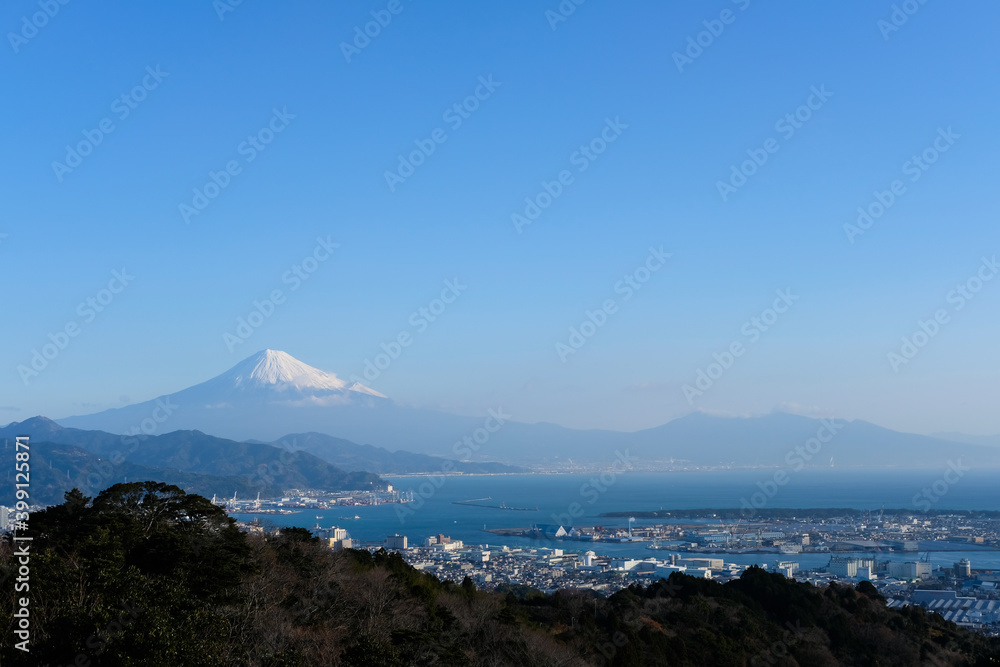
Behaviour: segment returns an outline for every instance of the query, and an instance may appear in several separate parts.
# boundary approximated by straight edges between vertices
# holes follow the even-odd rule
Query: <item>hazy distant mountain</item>
[[[996,447],[1000,447],[1000,435],[973,435],[957,432],[943,432],[933,434],[934,437],[953,441],[986,446]]]
[[[455,472],[478,474],[522,473],[529,471],[525,468],[490,462],[459,461],[399,450],[394,452],[369,445],[360,445],[347,440],[319,433],[288,434],[272,444],[294,451],[304,450],[347,471],[357,471],[362,470],[380,474],[426,473]]]
[[[655,428],[634,433],[632,443],[635,451],[669,453],[671,457],[691,461],[730,464],[735,466],[776,465],[796,468],[800,466],[831,466],[846,467],[863,466],[901,468],[946,466],[949,460],[962,459],[963,464],[994,467],[1000,466],[1000,449],[889,430],[861,420],[823,420],[782,413],[747,418],[719,417],[695,413]]]
[[[197,430],[236,440],[277,441],[286,433],[316,432],[392,450],[402,450],[463,460],[515,462],[561,460],[567,457],[600,460],[615,456],[607,447],[626,435],[610,431],[579,431],[550,424],[526,424],[510,421],[499,405],[494,412],[504,423],[485,417],[466,417],[430,410],[404,407],[361,384],[349,384],[333,375],[306,365],[281,351],[265,350],[247,358],[219,376],[198,385],[145,402],[83,416],[75,416],[58,420],[62,426],[116,433],[160,433],[180,429]],[[495,430],[487,434],[484,425]]]
[[[599,430],[575,430],[548,423],[530,424],[515,422],[497,406],[493,417],[466,417],[431,410],[402,407],[364,385],[349,385],[334,375],[313,368],[281,352],[266,350],[249,357],[213,380],[154,400],[104,412],[59,420],[63,426],[127,433],[143,429],[152,432],[181,429],[195,429],[236,440],[276,441],[287,433],[312,432],[392,450],[402,450],[456,459],[524,464],[567,461],[609,466],[627,449],[638,465],[777,466],[828,466],[832,457],[836,466],[940,467],[958,456],[979,466],[1000,466],[1000,448],[893,431],[861,421],[842,422],[828,443],[809,440],[825,432],[823,420],[779,413],[750,418],[725,418],[696,413],[651,429],[630,433]],[[813,452],[800,449],[812,442]]]
[[[170,480],[192,475],[225,478],[231,487],[234,483],[233,478],[238,478],[247,489],[260,490],[263,495],[288,488],[339,489],[367,489],[383,484],[377,475],[362,471],[347,472],[305,451],[291,452],[269,444],[238,442],[208,435],[198,431],[176,431],[162,435],[136,437],[115,435],[105,432],[63,428],[42,416],[0,428],[0,438],[11,439],[16,435],[29,434],[33,442],[49,442],[76,447],[111,464],[112,471],[101,476],[128,475],[134,481],[139,472],[129,473],[127,464],[162,471],[151,479],[167,481],[166,475],[173,475]],[[225,493],[223,488],[211,492]]]

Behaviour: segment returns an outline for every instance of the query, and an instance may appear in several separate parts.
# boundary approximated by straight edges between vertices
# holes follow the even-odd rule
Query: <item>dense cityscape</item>
[[[335,551],[349,548],[399,552],[411,566],[447,581],[462,582],[467,578],[482,590],[501,590],[523,587],[551,593],[561,589],[587,589],[608,595],[635,583],[649,585],[676,572],[720,582],[738,579],[748,566],[727,561],[726,555],[775,555],[761,565],[788,578],[824,587],[832,581],[853,584],[869,580],[886,599],[889,607],[918,605],[962,626],[996,637],[1000,630],[1000,568],[977,568],[967,557],[957,557],[951,566],[933,566],[929,561],[930,552],[967,552],[975,549],[993,555],[1000,547],[1000,512],[947,512],[913,514],[883,509],[877,511],[807,510],[778,512],[778,518],[759,513],[752,521],[727,523],[717,515],[735,515],[738,511],[656,512],[648,514],[685,516],[668,523],[636,523],[632,517],[624,528],[535,525],[525,529],[491,529],[498,541],[511,534],[536,540],[538,547],[514,547],[489,543],[467,544],[443,534],[415,538],[394,533],[381,542],[354,541],[346,527],[313,527],[312,532]],[[650,554],[645,558],[608,556],[597,553],[602,543],[644,543]],[[803,568],[795,559],[796,554],[829,554],[824,566]],[[262,532],[267,530],[258,522],[240,524],[244,530]],[[300,505],[309,498],[288,499],[290,505]]]

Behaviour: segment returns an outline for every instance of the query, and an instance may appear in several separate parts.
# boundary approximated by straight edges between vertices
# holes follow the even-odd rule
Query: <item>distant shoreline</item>
[[[849,514],[857,514],[873,511],[868,509],[846,508],[775,508],[758,509],[750,508],[739,509],[733,508],[719,508],[655,510],[605,512],[597,515],[602,518],[625,518],[629,517],[642,518],[700,519],[705,518],[747,518],[748,515],[772,518],[792,518],[796,519],[817,518],[833,518]],[[887,509],[882,510],[890,516],[945,516],[949,515],[976,516],[991,518],[1000,518],[1000,511],[990,510],[931,509],[926,511],[910,509]]]

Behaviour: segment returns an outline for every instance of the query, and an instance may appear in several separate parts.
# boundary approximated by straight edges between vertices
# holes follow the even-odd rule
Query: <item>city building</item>
[[[887,577],[907,580],[922,579],[926,579],[930,577],[932,568],[931,564],[926,562],[917,562],[913,561],[905,562],[896,562],[890,561],[887,566]]]
[[[862,559],[850,557],[841,557],[833,556],[827,569],[833,575],[843,578],[853,578],[858,577],[858,568],[868,568],[869,573],[875,569],[875,561],[872,559]]]
[[[777,562],[776,571],[782,574],[787,578],[793,578],[795,571],[799,569],[799,563],[788,561]]]
[[[345,537],[338,538],[330,537],[328,539],[328,546],[332,548],[335,551],[339,551],[353,548],[353,542],[351,538]]]
[[[451,540],[446,538],[447,541],[443,542],[439,542],[432,547],[434,550],[442,552],[452,552],[461,550],[464,546],[463,542],[459,540]]]
[[[396,534],[386,537],[386,550],[403,550],[407,549],[407,537]]]
[[[322,540],[325,540],[328,546],[336,551],[353,548],[353,542],[346,529],[333,526],[327,529],[317,528],[313,529],[314,534]]]
[[[673,560],[672,565],[683,566],[690,568],[699,568],[715,570],[719,570],[723,569],[723,559],[709,558],[678,558]]]

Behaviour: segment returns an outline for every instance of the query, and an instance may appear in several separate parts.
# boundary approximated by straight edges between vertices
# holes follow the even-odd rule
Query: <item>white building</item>
[[[716,570],[722,570],[724,566],[723,559],[709,558],[677,558],[673,564],[685,566],[689,568],[706,568]]]
[[[888,562],[887,577],[907,580],[922,579],[926,579],[930,577],[932,568],[931,563],[910,561],[911,562]]]
[[[613,559],[610,562],[610,568],[615,570],[636,572],[637,573],[644,572],[651,573],[656,571],[660,564],[653,558],[642,560],[627,558]]]
[[[782,561],[777,563],[776,567],[776,571],[782,574],[787,578],[791,579],[799,568],[799,563],[788,561]]]
[[[873,559],[862,559],[847,557],[841,557],[833,556],[828,567],[830,573],[842,578],[853,578],[858,577],[858,568],[868,568],[870,571],[875,569],[875,563]]]
[[[349,537],[346,529],[335,527],[333,527],[327,529],[315,527],[312,532],[318,537],[323,538],[329,538],[337,540],[342,540]]]
[[[622,571],[630,571],[635,568],[637,564],[641,562],[640,560],[629,558],[614,558],[616,559],[611,559],[609,565],[611,569]]]
[[[339,538],[332,538],[328,538],[328,546],[332,548],[335,551],[340,551],[344,549],[349,549],[353,547],[353,543],[352,539],[348,537]]]
[[[353,547],[353,542],[346,529],[333,526],[328,529],[317,528],[313,531],[317,536],[326,541],[328,546],[336,551],[340,551],[344,549],[349,549]]]
[[[403,550],[407,549],[407,537],[396,534],[386,537],[386,550]]]

